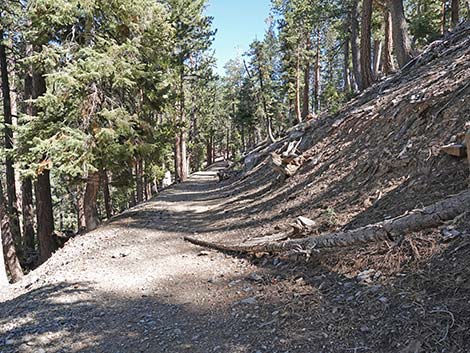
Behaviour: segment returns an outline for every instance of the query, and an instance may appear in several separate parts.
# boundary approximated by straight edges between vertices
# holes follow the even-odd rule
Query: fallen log
[[[296,251],[309,254],[318,249],[352,246],[395,239],[399,236],[426,229],[437,227],[467,211],[470,207],[470,190],[466,190],[458,194],[421,209],[412,210],[398,217],[351,230],[342,231],[315,236],[309,231],[304,232],[305,238],[280,241],[272,241],[260,243],[248,243],[228,244],[208,242],[191,237],[184,237],[185,240],[197,245],[221,251],[249,253],[279,253]]]

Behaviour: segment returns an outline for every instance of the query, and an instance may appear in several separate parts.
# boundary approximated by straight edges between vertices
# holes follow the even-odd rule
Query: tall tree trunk
[[[305,60],[304,77],[303,97],[302,104],[302,119],[306,119],[310,112],[310,84],[311,72],[310,55],[307,55]],[[309,53],[311,49],[311,39],[309,33],[306,37],[306,52]]]
[[[297,123],[301,123],[302,122],[301,101],[301,97],[300,99],[301,93],[300,94],[301,86],[300,82],[301,78],[301,70],[300,49],[300,44],[297,49],[296,61],[296,65],[295,92],[295,110],[297,119]]]
[[[369,87],[373,82],[373,76],[371,66],[371,28],[372,10],[372,6],[373,0],[363,0],[362,7],[361,34],[361,55],[360,53],[361,73],[362,76],[361,81],[361,89],[365,89]]]
[[[179,131],[177,131],[175,135],[174,155],[175,171],[175,182],[178,183],[182,182],[182,174],[181,165],[182,167],[181,158],[181,135]]]
[[[374,52],[373,71],[373,76],[374,80],[377,80],[379,75],[382,53],[382,42],[380,39],[376,39],[375,41],[374,39]]]
[[[50,176],[50,172],[46,167],[38,176],[35,184],[36,204],[37,232],[37,236],[39,247],[39,260],[41,264],[48,259],[57,248],[53,238],[54,227],[53,208],[51,192]],[[33,98],[35,99],[46,93],[46,83],[42,74],[34,70],[33,75]],[[34,107],[34,115],[38,112]],[[42,162],[47,165],[47,159]]]
[[[213,164],[213,150],[212,152],[213,146],[213,139],[212,132],[211,132],[208,139],[206,143],[206,156],[207,166],[209,166]]]
[[[185,73],[184,68],[184,62],[182,58],[180,60],[180,76],[179,89],[180,93],[179,100],[179,113],[175,123],[176,132],[175,135],[175,146],[174,150],[175,154],[175,182],[183,182],[187,179],[186,154],[186,129],[184,125],[186,120],[185,111],[184,77]]]
[[[392,16],[393,37],[393,41],[398,63],[400,68],[407,64],[412,58],[411,51],[411,43],[409,38],[407,29],[407,25],[404,13],[403,0],[389,0],[391,14]]]
[[[446,7],[447,0],[441,0],[441,34],[444,34],[446,31],[446,24],[447,20],[446,11],[447,10]]]
[[[385,40],[383,58],[383,74],[388,75],[395,71],[392,53],[393,51],[392,23],[391,13],[389,7],[385,5],[384,12],[384,26]]]
[[[6,45],[3,44],[4,36],[3,30],[0,30],[0,65],[3,101],[4,128],[4,132],[6,156],[5,160],[7,201],[7,211],[11,218],[11,231],[18,251],[21,250],[21,235],[18,210],[17,205],[16,185],[15,172],[12,159],[10,153],[13,148],[12,111],[12,106],[10,86],[8,70],[8,65],[6,49]]]
[[[37,221],[37,226],[39,249],[39,259],[40,263],[45,262],[57,248],[57,246],[53,239],[54,227],[51,190],[50,179],[50,172],[48,169],[44,169],[41,174],[38,175],[36,183],[36,199]]]
[[[247,143],[246,141],[245,130],[245,126],[243,122],[241,122],[241,133],[240,131],[241,136],[242,148],[242,152],[245,152],[246,150]]]
[[[451,18],[452,26],[453,28],[457,26],[459,22],[459,0],[452,0],[451,5]]]
[[[83,208],[85,220],[86,230],[89,231],[93,230],[97,228],[99,224],[99,220],[97,208],[97,198],[99,189],[100,177],[98,172],[95,172],[88,175],[85,190],[83,197]]]
[[[6,260],[5,262],[6,257],[4,255],[3,247],[1,244],[0,249],[0,267],[1,265],[0,272],[0,289],[9,285],[9,283],[6,265]],[[0,242],[4,243],[3,242],[3,237],[1,227],[0,229]]]
[[[109,179],[108,174],[106,170],[102,170],[101,173],[101,177],[103,196],[105,208],[106,216],[108,220],[112,217],[113,214],[111,196],[109,186]]]
[[[187,151],[187,132],[185,127],[183,127],[181,133],[181,160],[182,166],[181,164],[182,177],[182,181],[186,181],[188,179],[189,171],[189,161]]]
[[[181,84],[180,89],[181,93],[180,112],[180,121],[181,125],[180,136],[180,146],[181,144],[180,150],[181,156],[180,160],[181,166],[180,165],[181,175],[181,182],[187,181],[188,175],[188,170],[187,151],[187,147],[186,143],[187,137],[187,133],[185,124],[186,124],[185,100],[184,83],[184,74],[185,76],[184,67],[184,63],[182,63],[181,70],[181,78],[180,76]]]
[[[147,177],[144,177],[144,201],[150,200],[149,199],[150,196],[151,198],[151,189],[150,191],[149,186],[150,184],[148,182]]]
[[[359,16],[358,7],[358,0],[353,0],[352,2],[351,15],[350,19],[351,23],[351,45],[352,65],[354,78],[356,86],[360,89],[362,86],[361,78],[360,61],[360,53],[358,44],[359,34],[359,25],[358,20]]]
[[[228,125],[226,135],[226,153],[225,157],[227,161],[228,160],[230,159],[230,128]]]
[[[350,69],[349,70],[350,54],[350,37],[348,33],[348,35],[345,39],[343,51],[344,50],[343,58],[344,56],[343,69],[343,91],[348,94],[351,90]],[[345,23],[345,30],[347,34],[349,29],[349,24]]]
[[[0,259],[3,258],[4,265],[0,263],[0,266],[4,266],[7,272],[10,276],[13,282],[19,281],[23,275],[22,269],[17,256],[14,244],[14,240],[10,228],[10,218],[6,211],[4,194],[3,193],[2,181],[0,179],[0,235],[2,243],[2,255]],[[4,271],[2,268],[0,278],[0,285],[5,283],[5,276]]]
[[[76,191],[77,196],[76,203],[78,227],[78,233],[81,233],[86,232],[86,223],[84,209],[84,188],[80,185],[78,185]]]
[[[276,141],[275,140],[272,129],[272,122],[269,113],[266,100],[265,93],[265,89],[263,77],[263,73],[260,64],[258,67],[258,76],[260,87],[260,97],[265,117],[266,128],[266,132],[269,139],[272,143]]]
[[[30,177],[23,179],[21,186],[23,224],[23,241],[24,251],[25,255],[30,255],[34,253],[35,247],[34,219],[33,198],[33,188],[32,181]]]
[[[144,192],[143,187],[143,163],[141,159],[137,159],[135,166],[136,187],[137,198],[137,202],[142,202],[144,197],[143,192]]]
[[[317,29],[316,38],[316,51],[315,66],[314,71],[315,69],[314,82],[314,93],[315,113],[318,113],[320,110],[320,82],[321,78],[320,73],[321,66],[320,57],[320,43],[321,45],[320,31],[321,30]]]
[[[31,177],[27,177],[22,180],[21,191],[22,202],[21,202],[23,222],[23,238],[24,250],[27,256],[34,253],[35,247],[34,218],[33,195],[33,186]],[[29,65],[26,70],[24,84],[25,114],[30,117],[34,115],[34,109],[31,100],[33,97],[33,69],[31,65]],[[30,57],[32,55],[33,49],[32,45],[28,43],[26,46],[26,57]]]

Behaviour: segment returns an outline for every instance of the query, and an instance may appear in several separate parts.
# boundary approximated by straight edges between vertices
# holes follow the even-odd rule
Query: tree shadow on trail
[[[107,293],[98,293],[85,283],[62,283],[54,285],[46,285],[0,305],[0,353],[53,352],[93,353],[100,352],[120,353],[151,352],[210,352],[219,350],[236,353],[240,352],[247,353],[256,350],[253,344],[257,342],[253,336],[252,327],[220,311],[213,312],[206,310],[196,311],[182,304],[165,303],[163,298],[148,296],[137,298],[121,297]]]
[[[259,277],[245,276],[222,277],[208,284],[216,297],[215,304],[202,305],[155,293],[137,297],[97,290],[92,283],[83,282],[47,284],[0,304],[0,353],[48,352],[93,353],[99,352],[204,353],[212,352],[243,353],[265,352],[276,353],[309,353],[313,352],[344,353],[353,351],[390,353],[399,352],[413,340],[422,340],[425,352],[463,352],[470,339],[464,328],[468,328],[470,307],[462,302],[465,293],[442,279],[450,275],[449,266],[465,280],[470,279],[467,264],[463,261],[455,266],[442,262],[442,258],[450,258],[462,244],[458,243],[443,253],[437,254],[422,262],[416,272],[402,276],[383,278],[367,283],[359,283],[355,274],[370,267],[355,267],[346,250],[324,255],[323,261],[318,256],[307,263],[300,261],[295,262],[267,257],[249,259],[260,268]],[[347,275],[338,272],[334,265],[341,261],[351,261],[351,272]],[[228,301],[216,296],[230,290],[238,294],[237,299]],[[458,253],[464,257],[470,256],[470,246]],[[361,247],[356,254],[367,257],[367,252]],[[243,304],[243,298],[255,301]],[[435,271],[436,275],[431,275],[426,269]],[[185,280],[184,275],[174,281]],[[449,337],[443,338],[447,329]]]

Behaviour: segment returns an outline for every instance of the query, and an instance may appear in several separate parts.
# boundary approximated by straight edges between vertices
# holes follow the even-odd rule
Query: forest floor
[[[271,352],[469,352],[470,303],[467,295],[470,288],[468,264],[470,257],[470,242],[464,233],[450,242],[440,243],[436,234],[419,235],[392,249],[383,245],[373,245],[359,251],[344,250],[337,255],[308,261],[268,257],[243,257],[206,250],[183,241],[185,235],[242,238],[251,232],[240,219],[250,222],[255,221],[258,213],[249,208],[244,211],[236,183],[217,183],[216,171],[223,166],[221,162],[204,172],[195,173],[188,182],[169,188],[150,201],[131,209],[95,231],[73,239],[47,262],[18,283],[0,293],[0,352],[171,352],[207,352],[244,353]],[[407,255],[411,245],[415,244],[415,258],[404,269],[399,265]],[[257,195],[258,184],[244,194]],[[373,265],[381,266],[382,271],[374,270]]]

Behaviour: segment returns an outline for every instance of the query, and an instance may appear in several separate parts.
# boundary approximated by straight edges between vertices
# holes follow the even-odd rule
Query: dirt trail
[[[0,305],[0,352],[210,352],[215,351],[246,352],[255,350],[254,342],[261,347],[260,332],[250,331],[246,321],[260,324],[257,318],[247,319],[243,307],[256,307],[252,284],[245,279],[256,269],[248,261],[213,252],[207,253],[183,241],[182,236],[210,226],[211,222],[209,210],[218,208],[222,199],[211,199],[211,194],[217,191],[216,166],[210,170],[194,174],[188,182],[163,192],[155,199],[130,210],[108,225],[72,241],[46,264],[8,291],[2,293],[3,301]],[[247,298],[247,304],[237,302]]]

